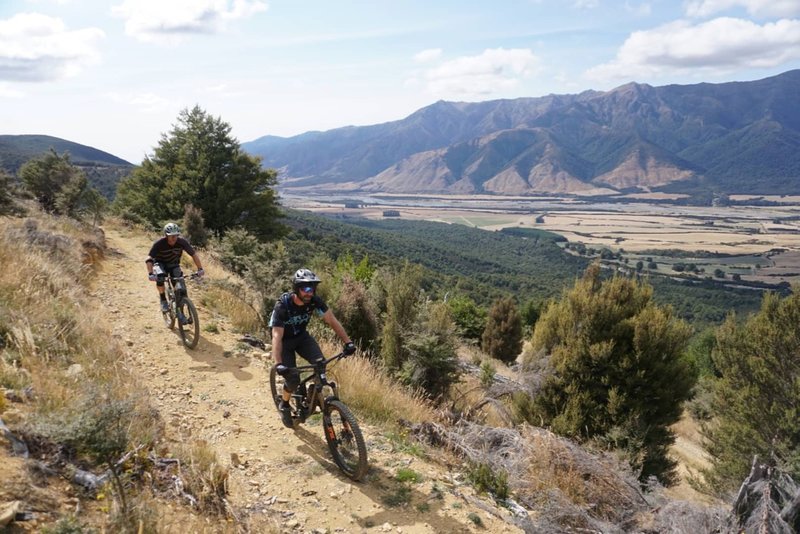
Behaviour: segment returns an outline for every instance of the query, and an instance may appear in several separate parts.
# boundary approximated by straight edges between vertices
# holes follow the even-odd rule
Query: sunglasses
[[[304,286],[299,288],[302,292],[307,293],[312,293],[315,291],[315,287],[313,286]]]

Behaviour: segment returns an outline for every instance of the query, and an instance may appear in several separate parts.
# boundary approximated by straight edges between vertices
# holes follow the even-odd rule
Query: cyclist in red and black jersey
[[[357,349],[334,314],[327,306],[323,299],[316,294],[316,287],[321,281],[316,274],[302,267],[292,277],[293,292],[283,294],[275,304],[269,323],[272,334],[272,353],[277,365],[276,371],[284,378],[283,400],[280,404],[281,419],[285,426],[292,427],[292,421],[288,402],[299,383],[300,378],[296,368],[296,353],[312,364],[325,358],[316,340],[307,332],[307,326],[314,314],[321,317],[323,321],[331,327],[344,344],[343,352],[347,355],[353,354]]]
[[[149,281],[155,281],[160,298],[160,305],[162,313],[168,311],[165,293],[164,280],[167,275],[176,278],[182,276],[180,265],[181,256],[184,251],[192,258],[197,268],[197,275],[203,277],[204,271],[198,254],[186,239],[180,236],[180,229],[176,223],[167,223],[164,228],[165,236],[155,241],[152,246],[145,262],[147,267]]]

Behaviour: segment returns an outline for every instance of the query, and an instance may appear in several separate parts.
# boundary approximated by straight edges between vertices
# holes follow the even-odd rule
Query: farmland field
[[[591,249],[623,252],[629,262],[642,261],[663,273],[670,272],[677,264],[694,266],[700,276],[734,277],[746,280],[771,283],[800,281],[800,199],[775,197],[784,203],[770,206],[744,205],[721,207],[702,207],[652,203],[640,198],[635,201],[590,203],[571,198],[473,197],[434,197],[390,196],[355,198],[315,198],[306,194],[302,197],[282,196],[282,202],[287,206],[340,217],[384,218],[387,210],[393,210],[404,220],[424,220],[467,225],[491,231],[509,227],[543,229],[562,235],[572,244],[580,243]]]

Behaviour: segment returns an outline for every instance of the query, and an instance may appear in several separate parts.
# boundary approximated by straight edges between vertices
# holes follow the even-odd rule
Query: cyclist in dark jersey
[[[155,241],[152,246],[145,262],[147,267],[149,281],[155,281],[160,298],[161,312],[168,312],[164,283],[167,274],[173,278],[182,276],[180,265],[181,256],[184,251],[192,258],[197,268],[197,275],[203,277],[204,271],[199,256],[187,240],[180,236],[180,229],[176,223],[167,223],[164,228],[165,236]]]
[[[347,355],[353,354],[357,349],[334,314],[327,306],[323,299],[316,294],[316,288],[321,280],[310,270],[301,267],[292,278],[293,292],[283,294],[276,303],[272,312],[269,324],[272,334],[272,353],[277,365],[277,371],[284,379],[283,399],[279,407],[283,424],[291,428],[292,422],[288,401],[299,383],[300,378],[296,368],[296,354],[300,355],[310,363],[314,363],[324,358],[318,343],[307,331],[307,326],[314,314],[321,317],[323,321],[331,327],[344,344],[343,352]]]

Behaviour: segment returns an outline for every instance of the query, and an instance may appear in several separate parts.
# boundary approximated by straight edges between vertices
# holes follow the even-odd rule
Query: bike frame
[[[343,357],[344,353],[340,353],[327,359],[322,360],[316,364],[305,365],[295,367],[300,374],[304,371],[311,371],[313,372],[301,380],[293,396],[297,400],[298,414],[299,422],[303,423],[309,417],[315,413],[318,408],[322,411],[326,402],[334,399],[338,399],[338,389],[336,383],[328,380],[326,372],[328,364]],[[323,391],[326,387],[330,389],[333,395],[323,396]]]

